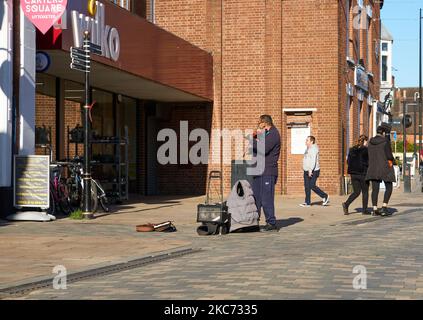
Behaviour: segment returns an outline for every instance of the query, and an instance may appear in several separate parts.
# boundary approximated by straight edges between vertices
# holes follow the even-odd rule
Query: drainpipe
[[[19,91],[20,75],[20,33],[21,35],[20,26],[20,0],[13,0],[13,47],[12,51],[13,69],[13,83],[12,106],[12,167],[13,165],[13,156],[19,154],[20,129],[19,121],[20,117],[19,102],[19,97],[20,89]]]
[[[154,23],[154,24],[156,23],[155,18],[155,0],[150,0],[150,22]]]

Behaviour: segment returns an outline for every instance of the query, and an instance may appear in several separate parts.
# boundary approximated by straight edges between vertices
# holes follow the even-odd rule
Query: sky
[[[393,53],[393,73],[397,87],[418,87],[419,83],[419,74],[418,70],[419,66],[419,9],[423,7],[423,0],[385,0],[383,8],[381,11],[381,17],[382,21],[394,38]],[[422,31],[423,33],[423,24]]]

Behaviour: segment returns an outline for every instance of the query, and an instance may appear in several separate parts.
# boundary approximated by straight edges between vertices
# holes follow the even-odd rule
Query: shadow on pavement
[[[9,221],[5,220],[0,220],[0,227],[5,226],[11,225],[11,223]]]
[[[284,228],[290,226],[304,221],[304,219],[296,217],[293,217],[293,218],[277,220],[276,223],[277,227],[280,229],[280,228]]]
[[[137,209],[136,207],[132,206],[122,205],[114,206],[110,207],[110,211],[108,212],[103,212],[100,207],[100,210],[99,208],[96,214],[96,217],[102,217],[114,214],[115,215],[120,214],[135,213],[139,212],[150,211],[168,207],[172,207],[182,205],[179,203],[176,204],[172,204],[157,206],[149,208]],[[129,209],[136,209],[134,210],[127,210]]]
[[[388,207],[388,212],[391,214],[396,213],[399,211],[396,208]],[[363,211],[363,209],[361,208],[355,208],[355,212],[350,212],[350,214],[357,213],[362,213]],[[369,207],[368,211],[371,210]]]

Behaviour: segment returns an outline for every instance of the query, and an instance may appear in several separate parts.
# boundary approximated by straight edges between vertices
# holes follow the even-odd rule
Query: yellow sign
[[[95,16],[97,8],[96,1],[94,0],[88,0],[88,12],[91,16]]]

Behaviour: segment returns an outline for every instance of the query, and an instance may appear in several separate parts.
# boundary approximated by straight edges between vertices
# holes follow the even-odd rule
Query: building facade
[[[380,95],[381,103],[383,103],[383,108],[382,108],[386,113],[379,113],[377,119],[377,125],[383,122],[388,122],[390,117],[386,114],[392,112],[392,107],[394,103],[395,93],[395,83],[393,73],[393,47],[394,41],[393,37],[389,31],[384,24],[382,24],[381,35],[381,65],[380,69],[381,75],[381,84]]]
[[[315,136],[320,147],[321,171],[320,186],[332,194],[338,194],[342,191],[347,151],[360,133],[372,135],[380,85],[380,11],[384,1],[361,0],[329,1],[247,1],[233,0],[221,1],[199,0],[155,0],[154,5],[155,24],[212,53],[214,65],[214,82],[213,127],[232,130],[250,128],[254,129],[260,114],[270,114],[281,133],[283,142],[280,163],[280,178],[276,189],[279,194],[303,194],[302,165],[305,132]],[[230,187],[231,165],[226,163],[223,167],[226,192]],[[147,2],[147,17],[149,11]]]
[[[93,130],[97,138],[115,138],[129,132],[129,192],[146,195],[163,194],[205,194],[208,171],[223,170],[225,195],[231,188],[232,160],[242,160],[243,154],[236,154],[237,143],[220,148],[220,138],[213,132],[254,130],[260,114],[270,114],[283,139],[276,192],[280,194],[299,195],[303,193],[302,162],[306,135],[314,135],[320,147],[321,175],[319,185],[331,194],[342,193],[346,169],[345,160],[349,148],[359,135],[372,133],[380,87],[380,11],[384,1],[361,0],[293,1],[191,0],[99,1],[102,16],[89,17],[85,0],[69,1],[66,15],[44,36],[29,25],[23,34],[25,75],[32,75],[26,87],[20,87],[22,125],[19,152],[25,154],[44,154],[49,151],[38,141],[41,130],[49,133],[49,144],[56,160],[82,155],[82,147],[70,141],[70,132],[81,124],[81,107],[84,101],[83,74],[70,69],[69,49],[77,45],[83,30],[92,28],[92,20],[108,31],[101,41],[106,46],[102,56],[93,56],[90,96],[97,103],[92,110]],[[209,163],[195,164],[185,158],[186,149],[196,143],[186,137],[196,129],[202,129],[210,136]],[[156,153],[166,141],[157,138],[162,129],[171,129],[177,133],[177,163],[159,164]],[[105,162],[116,153],[116,149],[93,145],[93,156]],[[112,174],[104,166],[93,174],[101,178]],[[11,189],[11,176],[2,175],[2,182]],[[2,140],[2,148],[11,148],[12,142],[4,143],[5,139],[13,139],[12,134]],[[11,166],[10,151],[7,159],[2,157],[2,165]],[[21,27],[29,23],[21,15]],[[3,20],[2,33],[10,35],[3,26],[7,21]],[[9,109],[14,94],[8,96]]]

